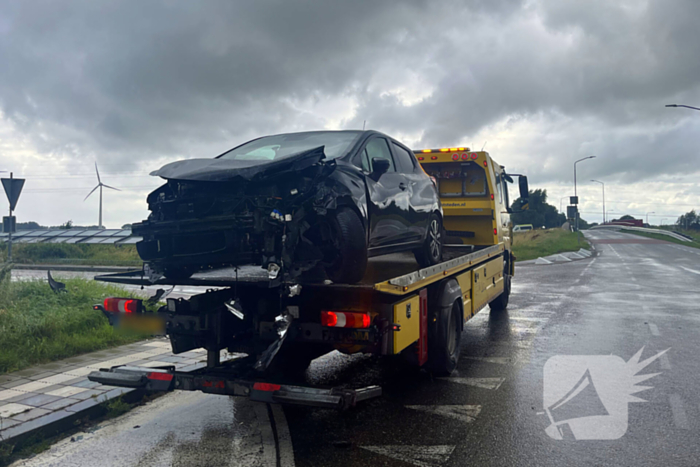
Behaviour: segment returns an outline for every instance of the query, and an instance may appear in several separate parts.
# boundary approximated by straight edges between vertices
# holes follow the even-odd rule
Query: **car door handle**
[[[405,183],[401,182],[402,183],[398,183],[400,184],[398,185],[401,190],[405,190],[407,187],[407,185]]]

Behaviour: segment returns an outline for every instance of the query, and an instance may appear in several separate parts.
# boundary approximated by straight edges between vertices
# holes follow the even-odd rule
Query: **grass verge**
[[[654,239],[661,240],[682,245],[696,248],[700,248],[700,238],[695,237],[694,236],[695,240],[690,242],[685,242],[669,236],[661,234],[645,232],[636,231],[632,230],[621,229],[620,232],[631,234]]]
[[[513,244],[513,252],[518,261],[522,261],[534,259],[541,257],[564,252],[577,251],[581,248],[588,249],[591,247],[580,232],[575,233],[556,228],[557,229],[538,230],[534,230],[526,232],[518,232],[514,233]]]
[[[129,343],[142,339],[144,335],[113,328],[101,313],[92,309],[92,305],[101,302],[106,296],[128,296],[123,289],[89,280],[81,279],[65,280],[67,293],[54,293],[45,281],[32,281],[12,282],[6,277],[0,283],[0,374],[18,370],[37,364],[66,358],[79,354]]]
[[[89,244],[55,244],[47,243],[21,244],[13,244],[13,262],[19,264],[58,264],[81,265],[126,266],[140,267],[142,263],[134,245],[111,245]],[[6,245],[0,242],[0,262],[6,261]]]

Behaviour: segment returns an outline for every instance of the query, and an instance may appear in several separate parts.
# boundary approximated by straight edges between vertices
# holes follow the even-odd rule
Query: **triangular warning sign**
[[[455,445],[417,446],[389,445],[387,446],[362,446],[360,448],[376,453],[420,467],[436,467],[445,463],[449,458],[455,448]]]
[[[14,211],[19,197],[21,193],[23,186],[25,182],[25,179],[11,178],[3,178],[1,180],[9,202],[10,206],[10,210]]]
[[[479,414],[481,410],[481,405],[408,405],[407,408],[420,411],[449,417],[467,423],[473,422]]]

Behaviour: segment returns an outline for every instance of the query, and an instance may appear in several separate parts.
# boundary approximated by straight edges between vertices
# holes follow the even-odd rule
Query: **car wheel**
[[[363,278],[367,264],[367,247],[364,227],[358,215],[352,210],[348,208],[339,208],[331,220],[330,224],[334,247],[334,259],[330,266],[326,266],[326,274],[334,283],[357,283]]]
[[[432,214],[429,221],[428,230],[425,241],[419,250],[415,251],[415,258],[421,268],[429,267],[438,263],[442,260],[442,233],[443,229],[440,219],[436,214]]]

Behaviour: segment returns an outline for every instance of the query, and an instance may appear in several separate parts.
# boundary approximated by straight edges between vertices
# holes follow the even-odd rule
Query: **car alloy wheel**
[[[428,234],[429,234],[429,249],[431,256],[437,260],[439,258],[441,250],[441,236],[440,227],[437,219],[433,218],[431,221]]]

